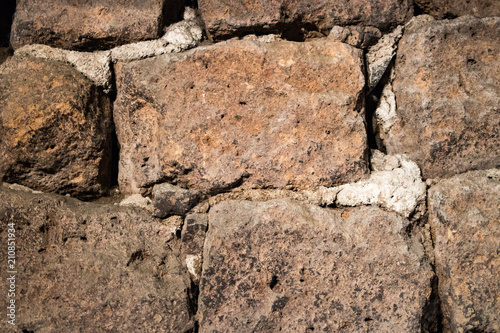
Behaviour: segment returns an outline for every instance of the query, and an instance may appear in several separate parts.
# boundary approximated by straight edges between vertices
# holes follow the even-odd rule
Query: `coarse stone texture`
[[[120,201],[119,206],[126,207],[138,207],[146,210],[150,212],[153,212],[152,201],[149,197],[144,197],[140,194],[133,194],[128,196],[127,196],[122,200]]]
[[[500,16],[500,2],[496,0],[415,0],[415,2],[424,13],[429,14],[439,19],[446,18],[451,18],[466,15],[473,15],[477,17],[485,17]]]
[[[153,214],[157,217],[164,218],[173,215],[184,215],[199,202],[202,196],[199,191],[185,189],[167,183],[163,184],[158,184],[153,187],[153,205],[154,209]]]
[[[69,63],[77,70],[83,74],[97,85],[103,87],[106,93],[112,89],[112,76],[110,67],[111,59],[111,55],[110,51],[82,52],[65,50],[51,47],[46,45],[37,44],[23,46],[15,51],[15,55],[20,56],[29,56],[47,59]]]
[[[293,36],[294,32],[289,30],[297,30],[301,27],[327,32],[335,25],[353,25],[360,24],[386,30],[391,27],[404,23],[413,16],[413,0],[377,0],[373,1],[357,0],[352,1],[342,0],[322,0],[313,2],[305,0],[274,0],[270,1],[260,0],[239,1],[223,0],[198,0],[200,11],[209,32],[215,39],[225,38],[252,32],[285,32]]]
[[[435,247],[436,269],[439,279],[439,293],[443,306],[445,330],[452,332],[500,332],[500,204],[500,169],[482,171],[472,171],[440,182],[429,189],[429,216]]]
[[[195,329],[189,297],[190,282],[188,273],[169,244],[170,229],[141,210],[110,205],[100,205],[80,202],[76,199],[47,194],[32,194],[0,187],[0,237],[6,242],[10,222],[15,224],[16,246],[16,332],[189,332]],[[13,332],[5,317],[0,323],[0,332]],[[7,295],[7,283],[0,283],[0,293]],[[7,246],[1,246],[0,254],[7,259]],[[4,296],[0,302],[3,309],[7,307],[8,298]],[[6,281],[8,274],[3,268],[0,273],[2,281]]]
[[[375,27],[367,26],[349,26],[345,27],[339,26],[334,26],[327,37],[336,41],[345,43],[354,46],[354,47],[366,49],[368,47],[375,44],[382,35],[381,31]]]
[[[118,94],[114,107],[114,116],[120,148],[119,184],[122,192],[139,192],[141,188],[166,181],[212,194],[241,185],[251,188],[304,188],[336,185],[358,180],[368,171],[366,134],[363,122],[363,92],[364,84],[362,51],[344,44],[325,39],[302,43],[283,41],[265,42],[261,39],[249,38],[241,41],[235,40],[195,49],[181,54],[171,54],[133,62],[115,64]]]
[[[17,48],[27,44],[44,44],[60,48],[79,50],[104,49],[119,45],[161,37],[164,24],[176,21],[180,18],[184,7],[182,1],[173,0],[18,0],[10,39],[12,47]]]
[[[395,68],[395,77],[392,83],[397,109],[397,118],[388,133],[379,131],[381,141],[388,154],[405,154],[420,166],[424,179],[449,176],[470,170],[500,167],[500,126],[500,111],[498,102],[500,98],[500,86],[498,82],[500,75],[500,18],[490,18],[480,19],[472,17],[465,17],[453,20],[433,21],[428,16],[407,25],[403,38],[399,42]]]
[[[422,181],[420,170],[416,164],[410,160],[404,155],[395,155],[387,156],[377,150],[373,150],[373,155],[371,161],[373,171],[368,178],[355,183],[343,185],[339,187],[335,202],[338,206],[345,206],[378,205],[397,212],[407,217],[415,213],[420,217],[425,211],[426,184]]]
[[[368,89],[371,90],[375,88],[383,76],[395,54],[397,49],[397,44],[403,33],[403,26],[399,26],[390,33],[385,35],[374,45],[368,48],[366,56],[368,83]]]
[[[99,88],[68,64],[39,58],[13,56],[0,67],[0,180],[23,185],[47,192],[55,192],[83,198],[88,198],[105,193],[111,182],[111,149],[112,139],[111,104],[108,97]]]
[[[405,218],[371,207],[344,209],[325,209],[284,200],[276,200],[263,203],[240,201],[223,202],[209,211],[209,226],[204,252],[203,272],[200,286],[199,311],[200,332],[307,332],[311,331],[330,332],[419,332],[423,309],[431,293],[430,281],[433,275],[429,265],[410,248],[405,229],[409,223]]]

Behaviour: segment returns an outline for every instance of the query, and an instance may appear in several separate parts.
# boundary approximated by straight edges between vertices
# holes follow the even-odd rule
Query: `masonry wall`
[[[395,0],[246,1],[182,0],[114,1],[48,1],[2,1],[0,33],[0,262],[1,332],[500,332],[500,17],[499,1]]]

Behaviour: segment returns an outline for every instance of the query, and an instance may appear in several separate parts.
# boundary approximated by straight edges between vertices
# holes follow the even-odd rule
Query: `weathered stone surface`
[[[500,170],[487,170],[470,172],[442,181],[429,189],[429,221],[431,225],[435,247],[436,269],[439,279],[439,292],[443,306],[445,329],[451,332],[500,332],[500,326],[500,214]]]
[[[500,16],[500,2],[496,0],[415,0],[416,3],[424,13],[429,14],[437,18],[449,18],[466,15],[473,15],[477,17],[485,17]]]
[[[10,40],[13,47],[17,48],[27,44],[44,44],[60,48],[77,50],[104,49],[123,44],[161,37],[163,26],[178,19],[181,15],[184,2],[176,0],[53,0],[49,1],[27,0],[18,0]]]
[[[351,25],[360,24],[372,26],[385,30],[398,24],[405,23],[413,14],[413,0],[381,0],[371,1],[357,0],[353,1],[341,0],[334,1],[326,0],[311,2],[307,0],[252,0],[243,2],[227,0],[199,0],[199,8],[207,28],[214,38],[218,39],[250,32],[277,32],[282,31],[286,33],[301,26],[308,28],[312,26],[321,31],[326,32],[335,25]]]
[[[14,56],[5,62],[0,69],[0,180],[25,185],[37,190],[60,193],[85,198],[104,193],[111,182],[111,107],[109,99],[102,91],[80,73],[67,64],[49,60],[27,57]]]
[[[153,187],[153,203],[154,209],[153,214],[157,217],[164,218],[171,215],[184,215],[193,207],[198,203],[202,196],[199,191],[185,189],[165,183],[166,184],[158,184]]]
[[[191,284],[187,271],[166,242],[169,238],[170,229],[141,210],[114,206],[83,203],[75,199],[46,194],[33,194],[0,188],[0,217],[1,239],[6,242],[10,222],[15,224],[16,246],[16,326],[19,332],[59,332],[68,330],[76,332],[187,332],[194,328],[188,293]],[[5,317],[0,323],[0,332],[13,332]],[[7,283],[0,283],[0,293],[7,295]],[[0,254],[7,259],[7,246],[1,246]],[[2,269],[0,274],[2,281],[6,281],[7,275],[6,269]],[[0,304],[6,310],[8,298],[2,297]]]
[[[403,30],[403,26],[399,26],[393,31],[385,35],[374,45],[369,48],[366,55],[368,82],[368,89],[370,90],[376,87],[386,71],[396,52],[398,42],[402,36]]]
[[[489,18],[481,19],[466,17],[454,20],[433,21],[425,16],[421,22],[414,22],[406,27],[404,35],[399,43],[395,69],[395,78],[392,84],[397,106],[397,118],[388,133],[379,131],[384,146],[389,154],[406,154],[420,166],[424,179],[454,175],[468,170],[500,167],[500,111],[498,102],[500,98],[500,86],[498,82],[500,75],[500,18]]]
[[[242,41],[229,41],[175,55],[171,54],[133,62],[115,64],[118,94],[114,109],[114,115],[120,147],[120,161],[119,182],[123,192],[134,192],[162,181],[174,182],[181,186],[214,193],[240,185],[263,188],[282,187],[299,188],[336,185],[360,179],[367,171],[367,147],[363,116],[362,94],[364,83],[362,68],[362,51],[347,45],[324,39],[303,43],[280,41],[265,43],[260,39],[247,39]]]
[[[349,26],[345,27],[339,26],[334,26],[327,37],[336,41],[345,43],[356,47],[365,49],[370,46],[375,44],[382,35],[379,29],[369,26]]]
[[[297,204],[286,200],[276,200],[263,203],[238,201],[224,202],[212,208],[209,213],[209,228],[205,244],[202,280],[200,286],[199,308],[200,332],[307,332],[311,331],[328,332],[419,332],[422,310],[431,293],[430,282],[433,274],[429,266],[409,246],[404,232],[409,222],[396,214],[369,207],[346,209],[324,209],[314,206]]]

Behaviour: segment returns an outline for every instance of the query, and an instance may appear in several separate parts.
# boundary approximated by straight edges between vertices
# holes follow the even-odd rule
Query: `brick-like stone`
[[[416,249],[422,246],[407,238],[405,230],[409,223],[405,218],[371,207],[344,209],[326,209],[280,199],[266,202],[230,201],[213,206],[209,213],[209,228],[205,244],[203,270],[200,287],[199,306],[200,332],[367,332],[420,332],[424,308],[431,292],[432,270]]]
[[[0,69],[0,180],[7,182],[18,183],[39,190],[87,198],[105,193],[112,180],[111,160],[112,128],[110,99],[96,85],[68,64],[44,59],[14,56],[8,59]]]
[[[443,307],[445,330],[452,332],[500,332],[500,196],[500,170],[494,169],[483,171],[472,171],[440,182],[429,189],[429,218],[435,246],[436,269],[439,279],[439,292]]]
[[[215,0],[200,0],[198,5],[209,32],[214,38],[219,39],[251,32],[283,32],[293,37],[300,32],[300,28],[309,29],[313,28],[325,33],[335,25],[351,25],[360,24],[385,30],[398,24],[403,24],[413,16],[413,0],[377,0],[373,1],[359,0],[321,0],[313,2],[306,0],[251,0],[247,1]]]
[[[500,75],[500,18],[489,18],[481,19],[468,17],[452,20],[434,21],[427,16],[413,22],[405,29],[404,35],[399,43],[395,68],[395,78],[392,84],[397,107],[396,118],[392,117],[390,126],[379,125],[382,144],[389,154],[406,154],[420,166],[424,178],[444,177],[476,169],[486,169],[500,167],[500,111],[499,107],[500,89],[498,82]]]
[[[485,17],[500,16],[500,2],[497,0],[415,0],[416,5],[418,5],[422,12],[433,16],[438,19],[449,18],[466,15],[473,15],[477,17]]]
[[[282,187],[299,188],[336,185],[360,179],[367,171],[367,147],[363,116],[363,92],[364,84],[362,51],[344,44],[325,39],[302,43],[283,41],[264,42],[259,39],[247,39],[242,41],[231,41],[197,49],[177,55],[165,55],[133,62],[115,64],[118,94],[114,109],[114,115],[120,147],[120,161],[119,184],[123,192],[134,192],[162,181],[172,182],[184,187],[215,193],[240,185],[256,188]]]
[[[75,199],[47,194],[37,194],[10,190],[0,185],[0,236],[5,245],[0,248],[0,255],[7,259],[7,241],[10,224],[14,224],[16,249],[16,332],[194,332],[194,323],[189,294],[191,282],[187,271],[179,259],[172,240],[170,228],[140,209],[110,205],[83,203]],[[7,266],[0,273],[1,280],[0,291],[5,296],[0,301],[4,316],[8,301]],[[0,323],[0,332],[14,332],[6,317]]]
[[[176,0],[18,0],[10,40],[13,47],[17,48],[27,44],[44,44],[60,48],[80,50],[99,49],[109,48],[118,45],[161,37],[164,25],[177,20],[182,17],[183,2]]]

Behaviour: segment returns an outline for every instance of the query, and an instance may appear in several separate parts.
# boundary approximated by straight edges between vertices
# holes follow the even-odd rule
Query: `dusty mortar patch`
[[[74,66],[74,67],[97,85],[104,88],[107,93],[110,90],[112,85],[111,80],[111,74],[110,65],[111,55],[110,51],[82,52],[65,50],[51,47],[46,45],[36,44],[23,46],[15,51],[15,56],[31,56],[59,61],[68,63]]]
[[[404,155],[395,155],[389,156],[384,154],[377,150],[373,150],[372,163],[373,171],[368,179],[338,187],[339,191],[335,201],[337,205],[346,206],[373,205],[378,205],[397,212],[408,217],[416,210],[418,206],[422,206],[425,199],[426,189],[426,184],[422,181],[420,170],[415,162],[410,160]]]
[[[36,191],[26,186],[18,184],[16,184],[2,183],[2,186],[12,190],[21,191],[36,194],[41,194],[44,192],[40,191]]]
[[[134,43],[116,47],[111,50],[111,57],[113,62],[127,62],[168,53],[181,52],[197,46],[201,41],[203,37],[203,29],[200,20],[197,16],[194,9],[186,7],[183,21],[171,25],[166,28],[165,33],[160,39],[153,40]]]
[[[374,119],[373,123],[374,127],[374,132],[379,134],[381,130],[382,131],[388,134],[391,128],[397,120],[396,107],[397,107],[395,95],[393,91],[392,83],[389,82],[385,85],[377,107],[374,113]]]

